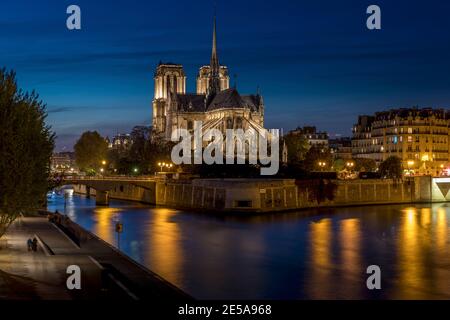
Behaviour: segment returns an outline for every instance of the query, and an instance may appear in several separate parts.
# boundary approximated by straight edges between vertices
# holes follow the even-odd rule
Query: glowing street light
[[[107,161],[106,163],[106,160],[104,160],[100,163],[102,163],[102,165],[106,165]]]
[[[326,165],[326,162],[320,161],[319,160],[318,164],[321,169],[322,171]]]

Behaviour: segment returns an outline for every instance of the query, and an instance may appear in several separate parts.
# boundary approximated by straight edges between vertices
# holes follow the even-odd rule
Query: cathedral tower
[[[154,78],[154,89],[153,112],[153,131],[160,134],[166,130],[166,118],[168,111],[168,100],[170,93],[185,94],[186,92],[186,77],[182,65],[167,63],[160,63],[157,68]]]

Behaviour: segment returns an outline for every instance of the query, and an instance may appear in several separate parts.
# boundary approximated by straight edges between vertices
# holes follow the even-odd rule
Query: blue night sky
[[[254,93],[259,84],[266,104],[266,127],[288,130],[301,125],[313,125],[332,134],[349,135],[358,115],[388,108],[413,106],[450,107],[450,2],[442,0],[414,1],[347,0],[295,1],[217,0],[219,62],[229,67],[231,77],[237,73],[237,88],[242,93]],[[107,0],[24,0],[6,1],[0,2],[0,66],[16,70],[20,86],[26,90],[35,89],[48,106],[49,122],[58,136],[57,150],[70,149],[81,132],[95,129],[106,135],[129,131],[134,125],[151,124],[151,101],[153,97],[153,71],[160,60],[183,64],[188,77],[187,82],[188,91],[195,91],[195,78],[199,66],[209,63],[211,43],[213,0],[167,1]],[[366,27],[366,7],[376,3],[382,8],[382,31],[369,31]],[[80,5],[82,13],[82,31],[66,30],[66,7],[71,4]]]

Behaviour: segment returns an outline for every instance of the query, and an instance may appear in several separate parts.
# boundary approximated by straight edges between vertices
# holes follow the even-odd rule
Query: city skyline
[[[446,57],[450,45],[443,40],[450,24],[445,15],[450,6],[439,1],[430,1],[435,5],[422,6],[419,1],[398,1],[394,4],[381,1],[377,3],[382,8],[382,31],[369,31],[365,26],[367,1],[352,1],[356,5],[343,7],[328,0],[317,4],[282,1],[275,7],[254,1],[218,1],[217,6],[218,49],[221,64],[229,66],[231,86],[236,80],[239,91],[251,94],[259,86],[266,104],[266,127],[287,130],[304,125],[313,125],[330,133],[349,136],[358,115],[393,108],[413,106],[447,108],[450,95],[448,91],[450,63]],[[0,46],[0,65],[16,70],[20,87],[30,91],[35,89],[48,106],[48,121],[58,136],[56,151],[70,148],[84,130],[97,130],[106,136],[128,131],[135,125],[150,125],[153,94],[153,71],[160,60],[183,64],[187,75],[188,91],[194,91],[195,78],[199,67],[209,63],[213,6],[212,1],[178,2],[168,10],[164,4],[130,1],[104,2],[76,1],[82,11],[82,31],[70,31],[65,28],[67,2],[42,1],[38,3],[22,0],[0,5],[0,37],[4,40]]]

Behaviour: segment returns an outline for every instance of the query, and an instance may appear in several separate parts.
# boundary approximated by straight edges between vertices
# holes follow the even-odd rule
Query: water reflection
[[[339,237],[340,241],[340,248],[339,252],[341,257],[340,266],[341,271],[344,276],[340,280],[339,288],[345,288],[345,292],[341,293],[342,296],[348,298],[357,298],[360,294],[362,290],[361,281],[361,276],[363,273],[363,265],[361,260],[362,248],[362,239],[360,221],[359,219],[351,218],[340,221]]]
[[[311,273],[310,278],[310,283],[306,286],[309,288],[311,297],[316,299],[329,296],[331,287],[327,284],[332,283],[332,278],[333,276],[331,266],[332,268],[331,253],[331,219],[323,219],[321,220],[310,224],[310,234],[309,238],[311,259],[310,269]]]
[[[153,218],[148,237],[149,244],[146,256],[145,254],[144,264],[154,266],[152,267],[160,271],[161,276],[168,278],[177,283],[182,284],[182,279],[180,269],[182,268],[183,254],[182,250],[180,246],[181,234],[178,224],[171,222],[171,218],[176,214],[176,211],[168,209],[159,208],[154,210]]]
[[[450,271],[449,238],[450,204],[406,206],[384,206],[303,211],[296,213],[278,214],[248,217],[223,217],[152,207],[112,200],[109,207],[95,207],[95,200],[75,197],[67,202],[66,213],[73,219],[111,244],[116,245],[115,222],[119,218],[124,225],[121,243],[121,250],[153,271],[198,298],[239,298],[310,299],[413,298],[450,299]],[[366,268],[372,264],[380,265],[382,272],[382,290],[377,294],[366,289]],[[49,203],[49,209],[64,212],[64,199]]]
[[[117,208],[103,207],[97,207],[94,211],[94,218],[96,223],[94,223],[94,227],[92,231],[102,239],[109,243],[114,244],[112,245],[118,246],[117,239],[115,231],[115,225],[119,220],[118,214],[123,210]]]

